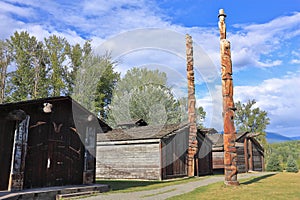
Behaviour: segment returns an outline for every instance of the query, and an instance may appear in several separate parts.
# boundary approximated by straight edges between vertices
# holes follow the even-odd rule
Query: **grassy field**
[[[204,200],[219,199],[217,200],[239,199],[248,200],[246,199],[263,200],[274,200],[279,199],[296,200],[300,200],[300,173],[288,173],[284,172],[274,175],[270,175],[254,178],[244,180],[240,181],[240,186],[236,187],[226,186],[221,182],[213,184],[203,187],[201,187],[189,193],[177,196],[169,199],[170,200],[184,200],[199,199]]]

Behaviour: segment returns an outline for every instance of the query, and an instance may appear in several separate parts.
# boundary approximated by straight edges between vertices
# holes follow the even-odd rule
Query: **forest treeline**
[[[108,54],[100,56],[93,54],[90,40],[87,40],[82,46],[78,43],[74,44],[70,44],[65,38],[55,35],[51,35],[40,41],[34,36],[25,31],[20,32],[16,32],[6,40],[0,40],[0,103],[14,102],[40,98],[69,95],[77,96],[73,91],[76,86],[76,77],[81,75],[88,66],[83,65],[88,65],[101,66],[101,73],[106,75],[98,78],[93,87],[94,91],[92,96],[93,112],[98,113],[104,112],[103,108],[108,104],[111,97],[113,87],[119,78],[119,74],[113,70],[114,64],[111,60]]]
[[[279,161],[281,168],[282,169],[286,169],[288,160],[288,158],[290,158],[294,159],[297,163],[298,167],[300,167],[300,140],[295,140],[297,141],[288,141],[284,142],[276,143],[269,144],[268,153],[268,155],[272,155]]]
[[[167,85],[167,76],[164,72],[139,68],[134,68],[127,71],[123,78],[120,78],[120,74],[115,69],[117,62],[112,60],[109,53],[102,55],[98,55],[93,52],[90,40],[86,40],[83,45],[77,44],[71,44],[63,37],[52,35],[44,38],[41,42],[34,36],[25,31],[15,33],[7,39],[0,41],[0,103],[15,102],[41,98],[60,96],[70,96],[102,119],[113,125],[117,124],[121,120],[133,118],[142,118],[151,123],[176,123],[182,121],[187,120],[187,101],[186,97],[177,100],[171,91],[172,87]],[[205,119],[205,112],[201,106],[197,111],[199,118]],[[198,120],[200,128],[203,125],[201,120]],[[119,117],[125,115],[122,119]]]

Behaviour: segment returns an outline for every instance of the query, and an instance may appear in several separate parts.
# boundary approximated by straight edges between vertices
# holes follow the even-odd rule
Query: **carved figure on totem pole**
[[[188,168],[188,176],[194,176],[195,166],[195,155],[197,151],[198,147],[197,141],[196,136],[197,138],[196,116],[195,111],[195,102],[196,104],[195,95],[194,75],[193,62],[193,53],[192,38],[190,35],[186,35],[186,47],[187,65],[187,69],[188,91],[188,116],[190,128],[189,129],[189,143],[187,160]]]
[[[220,43],[221,65],[222,90],[223,102],[223,112],[224,132],[223,136],[224,142],[224,164],[225,184],[230,185],[239,185],[239,182],[237,180],[237,156],[235,144],[236,138],[236,131],[234,125],[234,112],[235,110],[233,98],[232,68],[231,55],[230,46],[230,42],[226,38],[226,26],[225,21],[226,15],[223,9],[220,9],[219,12],[219,23],[218,23],[220,31]]]

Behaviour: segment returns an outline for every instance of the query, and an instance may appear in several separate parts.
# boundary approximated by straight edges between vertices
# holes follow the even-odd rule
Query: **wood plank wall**
[[[101,141],[97,143],[97,148],[96,177],[102,179],[137,179],[160,180],[161,178],[161,168],[160,164],[161,160],[160,151],[160,142],[150,143],[146,143],[145,141],[141,141],[141,143],[131,143],[127,140],[127,144],[117,144],[111,141],[110,144],[101,145]]]

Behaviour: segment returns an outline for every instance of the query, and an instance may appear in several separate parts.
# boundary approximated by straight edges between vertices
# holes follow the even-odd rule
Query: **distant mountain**
[[[300,140],[300,136],[295,136],[297,137],[291,137],[292,140]]]
[[[283,135],[276,133],[271,132],[267,132],[266,137],[268,142],[271,143],[283,142],[287,141],[296,140],[300,140],[300,136],[292,137],[283,136]]]

